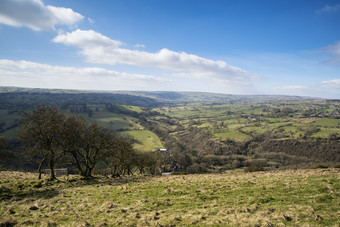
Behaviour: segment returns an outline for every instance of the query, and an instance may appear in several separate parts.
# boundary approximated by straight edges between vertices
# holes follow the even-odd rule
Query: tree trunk
[[[42,171],[42,167],[47,157],[44,157],[42,161],[40,163],[38,168],[39,174],[38,179],[40,180],[41,179]]]
[[[75,164],[76,166],[79,171],[79,173],[80,175],[85,177],[85,174],[83,168],[81,166],[79,161],[77,157],[77,154],[73,153],[72,154],[74,158],[75,162]]]
[[[50,180],[55,180],[56,178],[55,172],[54,169],[55,166],[54,153],[53,153],[50,158],[49,166],[50,168],[51,173],[50,178]]]

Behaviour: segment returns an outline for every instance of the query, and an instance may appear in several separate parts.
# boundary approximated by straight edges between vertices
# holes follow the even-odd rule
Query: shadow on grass
[[[108,185],[114,186],[137,182],[143,182],[149,180],[152,176],[125,176],[117,178],[113,178],[102,176],[98,176],[87,179],[79,176],[72,176],[65,178],[60,178],[54,181],[44,180],[32,182],[20,182],[20,180],[7,184],[0,186],[0,201],[9,200],[13,200],[17,201],[25,199],[49,199],[54,197],[60,194],[65,189],[70,188],[90,186],[96,186],[98,187]]]
[[[80,186],[85,185],[83,186],[91,185],[95,186],[96,185],[110,185],[114,186],[119,185],[131,183],[144,182],[151,179],[153,177],[151,176],[135,176],[131,175],[133,176],[128,176],[116,177],[116,178],[104,176],[99,176],[88,178],[83,178],[79,177],[78,179],[74,178],[76,179],[67,180],[67,182],[74,183],[74,186]]]
[[[52,198],[58,195],[59,195],[59,191],[53,188],[48,188],[41,190],[21,190],[6,188],[2,187],[0,190],[0,201],[9,200],[13,200],[17,201],[29,198],[33,199],[37,199],[41,198],[46,199]]]

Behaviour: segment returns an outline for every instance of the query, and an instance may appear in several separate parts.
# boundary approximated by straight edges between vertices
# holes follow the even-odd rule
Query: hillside
[[[9,140],[10,145],[17,155],[17,159],[2,161],[9,168],[27,168],[20,159],[24,150],[16,140],[17,134],[20,129],[20,121],[22,112],[31,110],[37,105],[45,105],[56,106],[63,112],[79,115],[90,121],[95,121],[109,130],[134,137],[135,141],[134,148],[145,152],[152,151],[156,148],[167,148],[171,158],[168,162],[175,162],[189,172],[221,172],[225,170],[237,168],[247,168],[253,165],[265,170],[280,168],[313,167],[317,165],[336,166],[340,161],[339,151],[340,143],[340,101],[304,97],[288,96],[247,96],[192,92],[136,92],[132,91],[112,92],[102,92],[67,90],[53,90],[1,87],[0,92],[0,134]],[[33,170],[37,164],[32,164],[29,168]]]
[[[118,179],[113,179],[101,177],[88,181],[81,180],[74,176],[60,178],[58,182],[51,183],[45,180],[38,181],[35,174],[17,172],[0,172],[0,225],[18,224],[18,226],[45,225],[51,226],[56,224],[65,226],[86,225],[84,226],[127,225],[154,226],[159,225],[166,226],[203,225],[228,226],[335,226],[339,223],[340,181],[338,169],[315,169],[313,170],[294,170],[247,173],[240,171],[228,171],[222,174],[169,176],[165,177],[129,177]]]

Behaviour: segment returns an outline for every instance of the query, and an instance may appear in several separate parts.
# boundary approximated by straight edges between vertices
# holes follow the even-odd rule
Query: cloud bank
[[[254,76],[240,68],[229,65],[223,61],[217,61],[184,52],[177,52],[164,48],[157,52],[149,52],[138,50],[127,49],[122,47],[122,42],[114,40],[92,30],[83,30],[77,29],[76,31],[60,34],[53,39],[53,42],[71,46],[75,46],[81,49],[79,53],[85,57],[86,61],[90,63],[111,65],[122,64],[132,65],[142,67],[151,67],[176,72],[172,75],[183,77],[206,77],[228,81],[231,83],[238,82],[245,82],[253,79]]]
[[[110,90],[132,89],[148,87],[151,85],[157,86],[171,81],[150,75],[140,74],[131,74],[109,70],[97,67],[86,67],[82,68],[78,67],[70,67],[56,66],[28,61],[14,61],[6,59],[0,59],[0,81],[2,81],[2,86],[15,86],[47,88],[87,89]]]
[[[340,79],[333,79],[335,80],[323,81],[322,80],[321,85],[324,87],[329,88],[333,88],[340,89]]]
[[[65,25],[70,26],[75,24],[82,20],[85,17],[69,8],[58,7],[47,5],[47,6],[40,0],[1,0],[0,15],[0,24],[5,24],[10,26],[21,27],[27,27],[31,29],[36,31],[45,30],[54,30],[56,25]]]

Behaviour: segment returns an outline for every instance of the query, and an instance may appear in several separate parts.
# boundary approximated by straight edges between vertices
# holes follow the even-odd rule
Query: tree
[[[133,167],[136,166],[137,156],[138,158],[136,151],[133,149],[131,140],[128,138],[123,136],[115,135],[111,138],[111,142],[109,148],[105,154],[103,158],[103,160],[111,170],[111,175],[114,176],[119,176],[125,174],[132,174]]]
[[[86,120],[81,117],[75,115],[71,115],[66,118],[63,128],[64,133],[62,135],[63,137],[61,146],[64,152],[70,156],[71,156],[72,164],[79,170],[79,174],[84,177],[88,178],[92,177],[92,172],[94,168],[98,161],[105,157],[107,152],[110,148],[112,143],[113,137],[112,133],[106,130],[95,122],[87,123]]]
[[[64,123],[62,130],[64,131],[62,134],[63,138],[62,142],[61,147],[65,153],[69,158],[72,164],[78,169],[79,173],[81,176],[85,176],[85,169],[83,166],[83,152],[81,151],[82,143],[82,139],[85,129],[86,131],[87,124],[86,120],[84,118],[74,115],[68,115],[66,120]]]
[[[79,154],[82,158],[83,163],[85,168],[82,176],[88,177],[92,177],[92,172],[94,168],[98,161],[102,159],[106,154],[111,147],[113,137],[111,133],[100,126],[97,123],[93,122],[83,130],[81,137],[81,149],[79,150]]]
[[[55,171],[54,170],[56,163],[59,159],[65,155],[65,154],[60,148],[61,141],[63,137],[62,135],[63,133],[62,127],[66,119],[65,114],[61,113],[57,108],[46,106],[38,106],[30,112],[24,112],[22,119],[22,128],[19,135],[20,139],[22,140],[29,150],[38,155],[42,158],[38,169],[39,171],[39,180],[41,177],[41,170],[43,165],[47,160],[49,165],[50,171],[50,180],[56,179]]]
[[[151,173],[149,174],[154,174],[159,166],[160,166],[160,156],[158,152],[136,152],[134,162],[135,165],[138,169],[140,173],[140,174]]]

